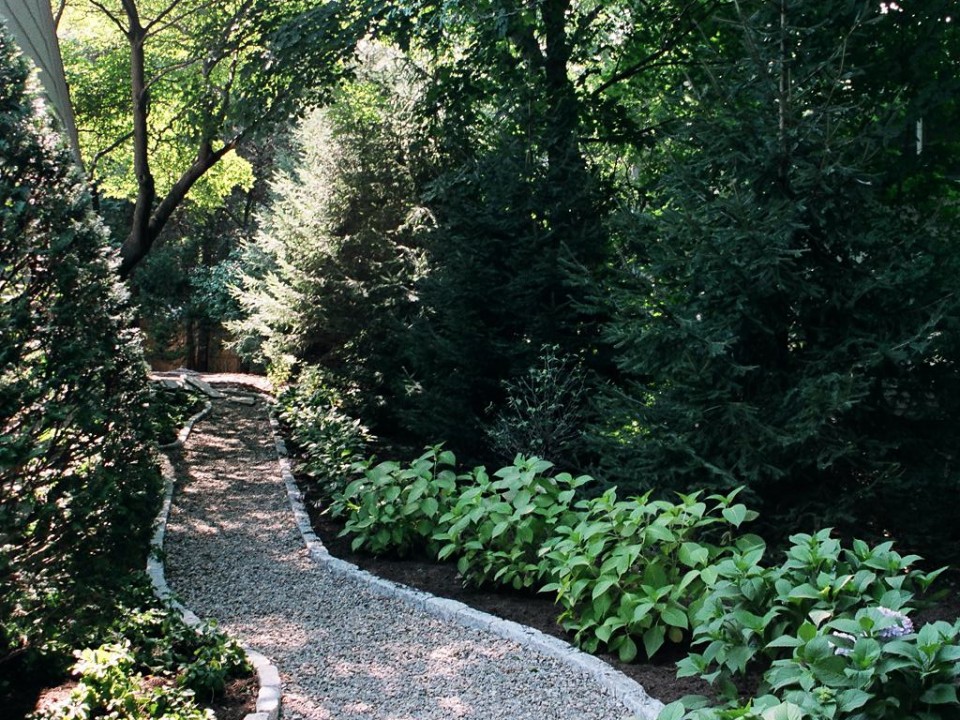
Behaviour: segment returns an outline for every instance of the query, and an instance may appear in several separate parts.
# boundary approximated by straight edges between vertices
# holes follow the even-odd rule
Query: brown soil
[[[234,679],[227,682],[222,696],[210,705],[219,720],[241,720],[248,714],[255,712],[256,701],[259,690],[259,683],[255,674],[249,677]]]
[[[331,554],[381,577],[443,597],[453,599],[495,616],[517,622],[570,642],[572,638],[557,622],[558,610],[550,598],[530,592],[464,587],[454,564],[425,558],[378,558],[352,551],[349,537],[339,537],[343,523],[323,513],[320,499],[312,496],[306,483],[300,484],[307,497],[307,505],[315,531]],[[676,678],[675,662],[686,655],[687,646],[664,646],[654,662],[623,663],[614,655],[597,653],[599,657],[639,683],[649,695],[667,703],[689,694],[711,695],[709,685],[697,678]]]

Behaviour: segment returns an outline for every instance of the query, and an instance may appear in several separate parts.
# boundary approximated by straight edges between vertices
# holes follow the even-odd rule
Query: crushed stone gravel
[[[185,605],[266,656],[278,667],[283,683],[282,717],[286,720],[457,720],[619,720],[631,715],[624,706],[592,681],[553,659],[489,633],[441,621],[402,601],[378,596],[352,578],[334,574],[310,560],[291,513],[280,475],[265,406],[259,401],[251,407],[214,402],[212,413],[195,427],[185,447],[171,454],[179,477],[165,539],[166,579]]]

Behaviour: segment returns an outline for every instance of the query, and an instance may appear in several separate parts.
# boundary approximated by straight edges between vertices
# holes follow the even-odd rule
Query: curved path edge
[[[312,560],[336,573],[357,578],[366,584],[378,595],[399,599],[443,620],[456,622],[470,628],[488,631],[495,635],[533,649],[593,678],[641,720],[655,720],[664,706],[660,701],[650,697],[639,683],[626,676],[599,658],[581,651],[560,639],[547,635],[536,629],[483,612],[455,600],[439,597],[374,575],[353,564],[331,555],[314,531],[303,501],[303,495],[296,483],[285,442],[281,436],[279,422],[272,414],[270,419],[282,477],[295,520]]]
[[[181,613],[183,621],[201,633],[204,623],[196,614],[176,599],[166,580],[162,553],[166,527],[170,512],[176,480],[176,475],[172,464],[166,454],[161,451],[159,460],[165,487],[161,508],[154,522],[154,530],[146,570],[151,580],[155,595],[160,599],[168,602]],[[278,720],[281,700],[281,683],[278,670],[267,657],[245,645],[240,645],[257,674],[259,689],[254,713],[249,713],[244,720]],[[158,447],[162,451],[181,447],[186,441],[194,425],[211,411],[211,404],[208,400],[203,409],[189,419],[174,442]]]

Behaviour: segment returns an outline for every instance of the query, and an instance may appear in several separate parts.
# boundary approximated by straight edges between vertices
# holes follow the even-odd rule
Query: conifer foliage
[[[957,443],[957,394],[960,372],[956,365],[957,257],[951,242],[958,226],[952,191],[936,186],[933,168],[918,157],[907,107],[920,92],[907,84],[878,93],[882,38],[893,22],[865,3],[742,3],[741,12],[720,22],[710,70],[686,83],[684,99],[675,104],[680,120],[662,149],[666,170],[656,187],[656,210],[638,217],[613,296],[618,312],[608,336],[620,349],[619,364],[632,386],[627,403],[622,393],[608,404],[606,459],[614,475],[661,488],[731,488],[745,483],[764,504],[762,516],[810,524],[872,519],[878,529],[902,529],[949,486]],[[912,184],[927,188],[922,199],[904,189]],[[924,90],[931,98],[936,78]]]
[[[103,228],[91,209],[89,194],[70,157],[35,106],[28,84],[28,70],[5,32],[0,35],[0,415],[0,663],[26,651],[62,651],[77,644],[95,621],[109,611],[115,591],[129,581],[128,571],[143,564],[150,525],[158,501],[159,477],[144,438],[145,377],[138,343],[129,326]]]

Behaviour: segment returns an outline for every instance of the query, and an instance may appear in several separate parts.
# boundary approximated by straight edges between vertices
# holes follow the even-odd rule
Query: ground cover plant
[[[757,515],[735,500],[737,492],[700,499],[699,493],[681,497],[678,503],[652,500],[648,496],[618,501],[614,488],[591,500],[579,500],[577,490],[592,483],[590,476],[549,475],[552,464],[539,458],[517,456],[512,464],[490,474],[483,466],[458,475],[454,454],[435,446],[409,464],[369,460],[352,466],[358,476],[341,491],[327,495],[329,513],[346,521],[342,534],[352,537],[351,547],[376,555],[424,553],[439,559],[455,559],[463,583],[537,589],[554,594],[563,611],[560,619],[579,645],[592,652],[602,646],[618,653],[623,661],[636,659],[641,642],[647,658],[655,656],[667,638],[676,643],[688,637],[697,600],[720,575],[715,565],[727,554],[721,546],[708,541],[708,534],[728,543],[733,532]],[[322,445],[310,449],[311,453],[323,452]]]
[[[155,383],[151,383],[149,393],[148,416],[153,434],[158,444],[165,445],[174,442],[180,429],[192,415],[200,411],[203,407],[203,402],[198,393],[186,387],[173,389],[163,387]]]
[[[296,470],[330,494],[344,489],[351,475],[354,463],[363,458],[374,439],[370,432],[359,420],[348,415],[344,408],[342,393],[330,381],[326,373],[317,367],[309,367],[302,370],[298,377],[298,382],[283,389],[277,397],[279,419],[286,425],[303,458]]]
[[[252,670],[241,647],[210,625],[197,629],[186,624],[177,610],[143,596],[143,605],[123,607],[121,616],[106,633],[101,644],[74,652],[76,660],[70,671],[79,681],[68,698],[30,716],[30,720],[92,720],[103,716],[119,720],[143,720],[150,718],[169,720],[212,720],[213,712],[205,707],[223,693],[227,680],[250,674]]]
[[[716,708],[705,698],[688,698],[668,706],[660,716],[662,720],[741,718],[784,719],[823,718],[891,719],[896,718],[951,718],[960,716],[956,685],[960,670],[960,622],[935,621],[916,629],[910,617],[941,571],[923,572],[912,567],[920,557],[899,555],[889,541],[872,547],[858,539],[845,548],[827,529],[814,534],[795,534],[781,565],[762,565],[765,547],[758,537],[739,542],[736,553],[717,564],[718,576],[694,619],[694,650],[677,665],[681,676],[699,675],[711,683],[724,703]],[[763,674],[754,699],[745,703],[741,693],[742,680],[749,673]]]

